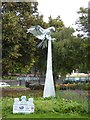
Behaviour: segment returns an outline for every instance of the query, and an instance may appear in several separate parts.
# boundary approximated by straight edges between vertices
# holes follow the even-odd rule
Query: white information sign
[[[26,100],[26,96],[22,96],[21,98],[21,102],[19,99],[20,98],[14,98],[13,111],[13,113],[33,113],[34,111],[34,107],[33,98],[29,98],[27,102]]]

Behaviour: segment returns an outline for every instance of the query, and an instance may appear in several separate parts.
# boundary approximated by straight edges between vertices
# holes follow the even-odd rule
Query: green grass
[[[62,91],[58,90],[60,91],[56,91],[56,96],[55,98],[49,97],[51,98],[41,98],[43,97],[39,96],[40,97],[34,96],[34,92],[33,94],[31,93],[27,94],[27,98],[32,97],[32,95],[33,95],[35,107],[35,112],[32,114],[14,114],[12,113],[13,99],[12,97],[6,97],[2,98],[2,114],[3,118],[88,118],[88,103],[87,99],[86,92],[81,91],[81,93],[78,92],[80,91],[69,91],[71,90]],[[21,98],[20,97],[19,94],[17,97]]]
[[[86,115],[80,114],[82,115],[78,114],[73,114],[69,113],[71,114],[67,114],[53,113],[47,113],[49,114],[43,113],[44,114],[37,113],[39,114],[33,113],[35,114],[16,114],[12,115],[14,114],[8,116],[8,118],[88,118],[88,116]]]
[[[9,86],[11,87],[7,87],[10,88],[27,88],[24,86]]]

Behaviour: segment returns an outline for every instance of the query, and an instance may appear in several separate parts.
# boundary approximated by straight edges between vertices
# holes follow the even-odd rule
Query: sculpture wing
[[[27,34],[29,32],[33,34],[33,35],[39,39],[43,40],[44,38],[45,40],[45,31],[41,26],[37,25],[36,26],[32,26],[28,29],[27,30]]]

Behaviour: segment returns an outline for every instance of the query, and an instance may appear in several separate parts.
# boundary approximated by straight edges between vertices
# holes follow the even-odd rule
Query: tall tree
[[[88,7],[88,35],[90,39],[90,2],[89,0]]]
[[[85,63],[81,66],[83,66],[82,69],[83,67],[87,70],[90,71],[90,67],[88,61],[88,59],[90,55],[89,51],[90,45],[89,39],[90,37],[90,6],[89,8],[90,5],[87,6],[89,7],[87,8],[80,7],[79,11],[78,12],[79,18],[76,22],[76,25],[78,25],[78,29],[77,29],[79,32],[78,36],[86,39],[83,40],[85,41],[83,45],[85,45],[83,47],[85,48],[82,48],[86,51],[84,51],[85,53],[85,59],[86,57]],[[89,4],[90,4],[90,2],[88,3]]]
[[[86,8],[80,7],[79,11],[77,12],[79,16],[78,20],[76,22],[77,27],[78,25],[77,30],[79,32],[78,36],[83,37],[87,37],[88,35],[88,8]]]
[[[57,74],[64,74],[72,72],[73,68],[75,71],[75,69],[79,69],[81,73],[82,72],[86,72],[88,71],[87,56],[87,42],[86,40],[79,37],[77,37],[73,35],[74,31],[74,29],[69,27],[70,28],[65,28],[62,30],[63,31],[57,32],[54,34],[53,35],[56,39],[57,40],[53,42],[53,57],[54,73]]]
[[[38,41],[30,34],[26,34],[27,28],[28,28],[32,25],[38,24],[42,24],[42,26],[46,26],[44,22],[43,21],[43,16],[39,16],[38,14],[34,16],[33,13],[37,12],[37,7],[38,3],[18,2],[9,2],[5,3],[2,3],[2,22],[3,20],[2,27],[2,38],[3,38],[2,42],[3,42],[2,46],[3,46],[2,50],[3,56],[2,55],[3,61],[2,65],[3,67],[3,75],[10,73],[8,72],[13,73],[14,71],[14,73],[18,72],[25,73],[30,72],[31,68],[34,64],[36,59],[35,53],[36,49],[36,46],[39,41]],[[33,3],[33,7],[32,9],[32,5]]]

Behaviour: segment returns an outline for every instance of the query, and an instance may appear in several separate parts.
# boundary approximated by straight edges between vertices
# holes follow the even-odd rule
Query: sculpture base
[[[52,70],[49,70],[46,72],[46,76],[45,83],[43,96],[44,98],[47,97],[55,97],[55,91],[53,79]]]

